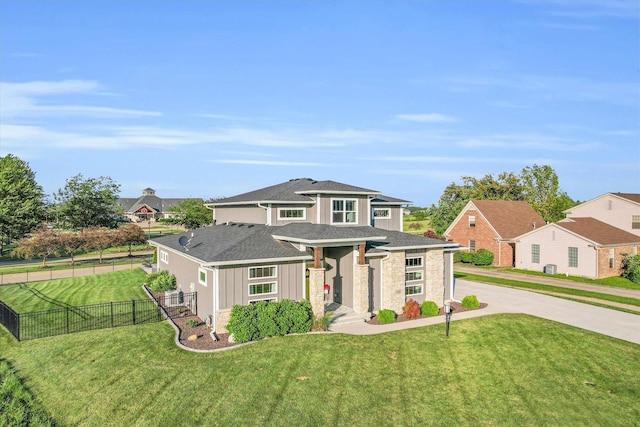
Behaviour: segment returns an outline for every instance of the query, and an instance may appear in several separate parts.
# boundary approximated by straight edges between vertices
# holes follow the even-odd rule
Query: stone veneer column
[[[309,268],[309,290],[310,294],[308,297],[312,307],[314,317],[320,317],[324,316],[324,294],[325,272],[325,268]]]
[[[217,311],[216,316],[216,333],[227,333],[228,331],[226,327],[228,325],[231,313],[231,309],[227,310],[221,310]]]
[[[405,302],[405,256],[404,251],[392,251],[387,259],[382,261],[382,269],[383,273],[382,278],[383,295],[381,309],[391,309],[397,313],[401,313]]]
[[[353,301],[353,308],[356,313],[365,313],[369,312],[369,264],[358,265],[360,264],[354,266],[354,278]]]
[[[436,250],[427,250],[424,258],[425,268],[425,281],[424,285],[425,301],[433,301],[440,307],[444,306],[444,285],[445,287],[444,251],[435,249]]]

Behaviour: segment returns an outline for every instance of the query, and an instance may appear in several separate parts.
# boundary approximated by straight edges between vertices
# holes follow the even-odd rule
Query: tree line
[[[16,255],[41,257],[49,251],[51,255],[64,252],[68,254],[70,247],[76,245],[72,241],[83,240],[83,244],[76,243],[78,247],[97,246],[96,251],[110,241],[117,242],[117,236],[130,235],[144,235],[142,229],[134,224],[128,224],[122,207],[116,204],[121,186],[108,176],[86,178],[80,173],[66,180],[65,185],[50,197],[45,194],[28,163],[14,155],[10,154],[0,158],[0,256],[4,254],[7,246],[15,242],[20,242]],[[204,206],[204,199],[186,199],[181,203],[173,208],[174,216],[169,222],[182,225],[189,229],[198,228],[212,223],[212,212]],[[68,246],[65,250],[62,240]],[[110,231],[124,229],[116,233]]]
[[[425,209],[424,214],[429,220],[435,234],[442,235],[468,202],[472,200],[492,200],[527,201],[540,215],[546,222],[555,222],[565,218],[564,211],[578,204],[560,188],[557,174],[550,165],[535,165],[526,167],[518,174],[511,172],[503,172],[495,176],[488,174],[481,178],[466,176],[461,177],[462,183],[452,183],[446,187],[438,202]]]

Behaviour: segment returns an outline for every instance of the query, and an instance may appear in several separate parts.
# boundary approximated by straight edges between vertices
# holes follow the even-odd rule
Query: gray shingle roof
[[[331,181],[317,181],[307,178],[299,178],[275,185],[223,199],[210,203],[211,206],[234,204],[268,202],[309,203],[313,203],[312,198],[305,195],[307,194],[312,195],[320,193],[335,193],[340,194],[344,193],[353,194],[380,194],[377,191]]]
[[[381,195],[376,197],[371,201],[372,206],[373,205],[394,204],[409,204],[412,202],[405,200],[387,196],[385,195]]]
[[[457,248],[457,244],[405,233],[378,229],[371,227],[340,227],[328,225],[304,223],[294,223],[283,226],[269,226],[258,224],[232,224],[218,225],[207,227],[193,231],[193,236],[188,232],[152,239],[153,242],[197,259],[203,263],[222,264],[263,260],[289,259],[296,258],[311,259],[307,252],[299,250],[285,240],[322,243],[335,240],[338,245],[341,240],[348,244],[351,240],[369,241],[369,252],[377,253],[382,249],[424,248],[431,246],[441,247],[445,245]],[[191,239],[186,250],[178,241],[183,235]],[[279,241],[274,236],[284,239]]]

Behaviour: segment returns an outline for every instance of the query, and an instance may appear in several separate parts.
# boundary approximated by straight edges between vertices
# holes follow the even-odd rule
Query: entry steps
[[[325,313],[331,313],[330,315],[329,326],[340,325],[355,323],[362,323],[368,320],[372,317],[372,313],[355,313],[352,308],[334,303],[325,304]]]

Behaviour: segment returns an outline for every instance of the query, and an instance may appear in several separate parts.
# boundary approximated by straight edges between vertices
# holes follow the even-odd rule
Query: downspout
[[[263,206],[260,202],[256,205],[260,208],[261,208],[265,209],[266,213],[266,224],[264,224],[268,226],[272,225],[271,222],[271,208],[270,210],[271,205],[267,206]]]
[[[212,271],[214,271],[213,278],[213,284],[214,300],[215,298],[214,305],[213,321],[212,324],[214,333],[217,331],[217,316],[219,309],[219,271],[217,267]]]

